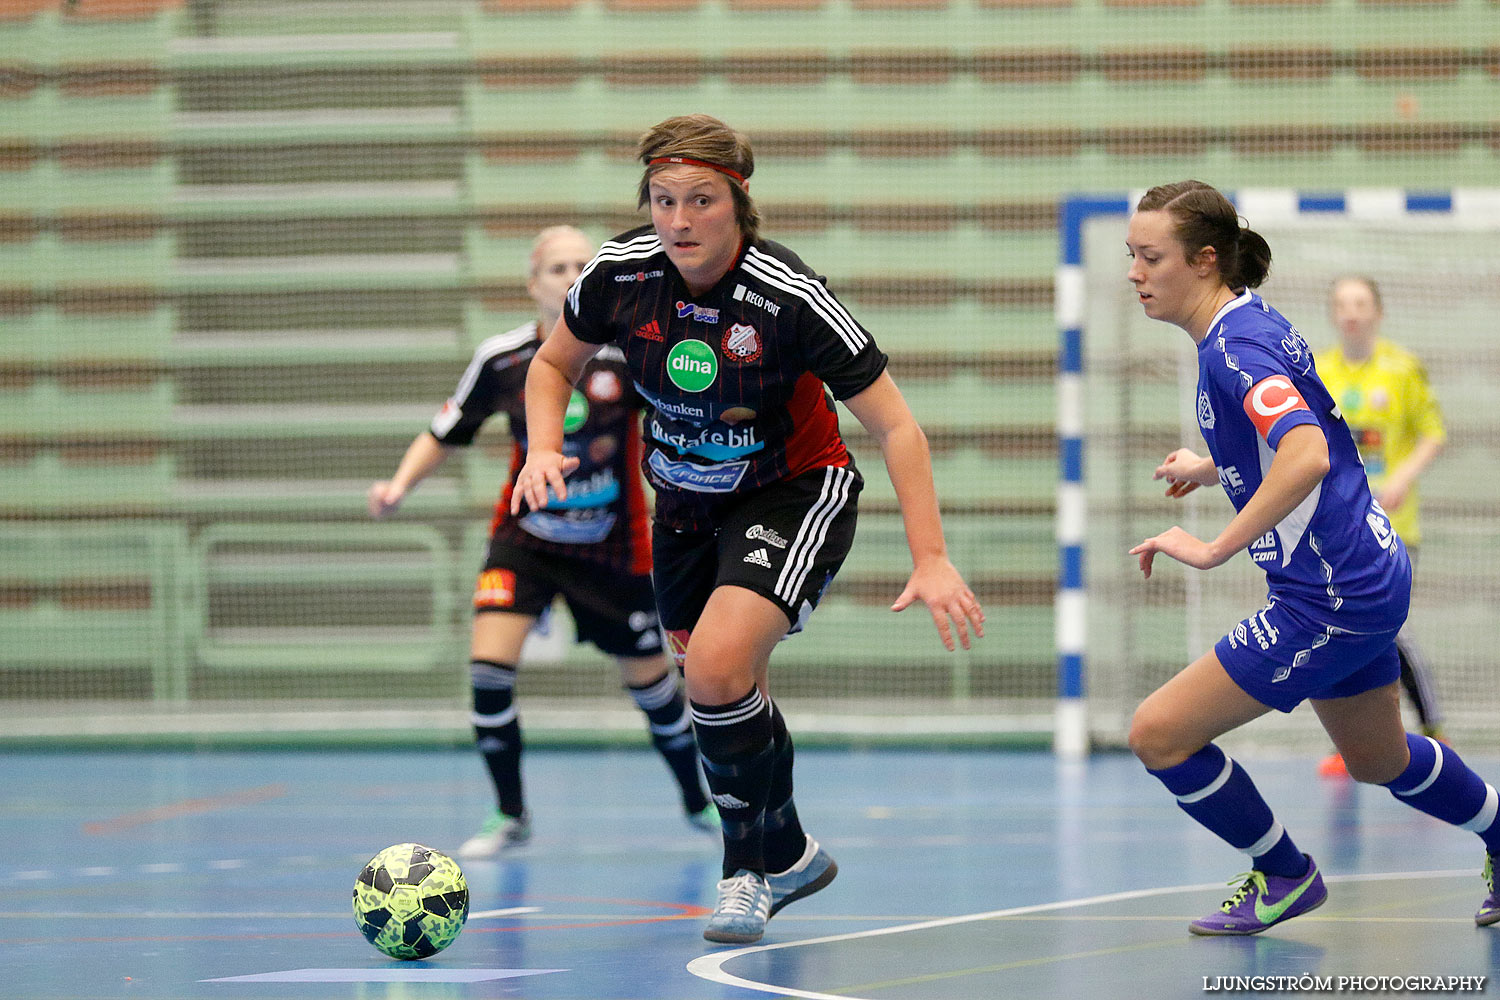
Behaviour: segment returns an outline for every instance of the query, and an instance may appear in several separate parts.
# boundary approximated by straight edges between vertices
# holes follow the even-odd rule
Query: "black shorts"
[[[561,593],[575,622],[578,641],[589,641],[607,655],[618,657],[648,657],[661,653],[662,644],[650,575],[632,575],[588,560],[536,552],[493,537],[473,598],[475,613],[500,612],[540,617]]]
[[[690,532],[656,526],[653,531],[653,559],[658,607],[670,648],[681,666],[688,635],[696,624],[713,590],[727,584],[751,590],[776,604],[788,616],[788,635],[801,630],[852,547],[857,517],[857,498],[863,482],[854,468],[825,467],[763,487],[726,508],[715,530]]]

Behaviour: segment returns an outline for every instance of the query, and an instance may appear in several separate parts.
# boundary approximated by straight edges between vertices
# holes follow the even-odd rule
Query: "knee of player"
[[[690,695],[695,701],[723,704],[743,696],[755,682],[755,665],[746,658],[744,646],[729,636],[715,636],[698,631],[694,633],[686,655],[684,672]]]
[[[1169,719],[1145,704],[1135,710],[1127,740],[1131,751],[1149,770],[1159,770],[1174,766],[1187,759],[1196,748],[1183,748]]]
[[[1369,752],[1358,750],[1351,752],[1344,750],[1342,754],[1349,776],[1357,782],[1379,785],[1384,785],[1398,778],[1404,771],[1408,758],[1405,753]]]

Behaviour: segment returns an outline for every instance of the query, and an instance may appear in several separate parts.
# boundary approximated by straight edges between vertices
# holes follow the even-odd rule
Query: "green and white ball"
[[[463,871],[451,857],[415,842],[388,847],[373,857],[357,878],[353,892],[353,913],[360,932],[378,949],[392,958],[407,960],[426,958],[443,950],[457,938],[468,916],[469,895]]]

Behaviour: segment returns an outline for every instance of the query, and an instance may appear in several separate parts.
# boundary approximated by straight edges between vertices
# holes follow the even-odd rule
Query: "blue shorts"
[[[1231,632],[1218,641],[1213,650],[1233,681],[1256,701],[1283,712],[1290,712],[1304,700],[1348,697],[1387,685],[1399,679],[1400,663],[1394,640],[1400,627],[1373,633],[1354,632],[1327,625],[1273,598],[1262,610],[1238,623]]]

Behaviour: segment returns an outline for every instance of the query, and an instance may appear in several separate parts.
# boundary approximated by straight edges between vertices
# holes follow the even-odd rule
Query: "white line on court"
[[[478,919],[510,916],[541,912],[541,907],[514,907],[510,908],[476,911],[471,911],[467,919]]]
[[[726,973],[721,966],[737,957],[797,947],[863,939],[993,919],[1174,894],[1223,889],[1224,881],[1127,891],[1090,897],[963,915],[896,926],[768,945],[754,946],[704,955],[688,963],[686,967],[691,974],[709,981],[775,995],[815,1000],[863,1000],[849,995],[834,995],[751,981]],[[1382,873],[1324,876],[1325,882],[1350,882],[1391,881],[1422,878],[1475,877],[1475,870],[1441,870],[1432,871]]]

